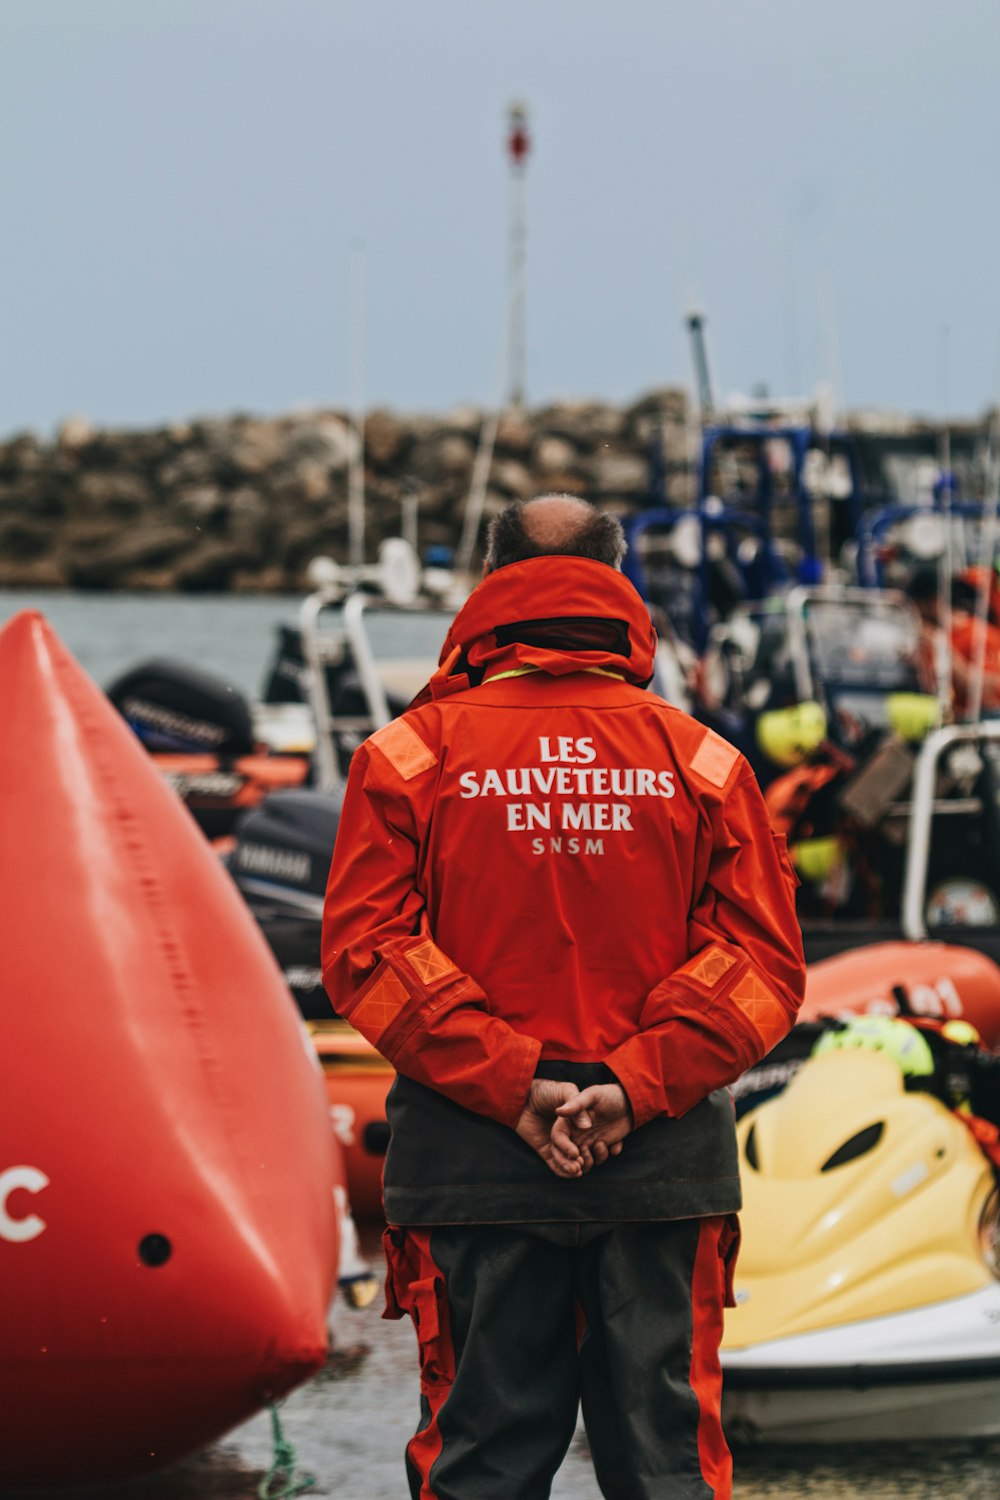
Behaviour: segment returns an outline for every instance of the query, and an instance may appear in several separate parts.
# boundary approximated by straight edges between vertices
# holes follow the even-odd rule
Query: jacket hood
[[[596,667],[616,673],[629,682],[644,687],[652,678],[656,637],[648,610],[633,585],[618,571],[592,560],[559,555],[535,558],[503,567],[485,578],[474,590],[451,624],[441,653],[439,668],[411,707],[464,690],[502,672],[531,667],[557,677]]]

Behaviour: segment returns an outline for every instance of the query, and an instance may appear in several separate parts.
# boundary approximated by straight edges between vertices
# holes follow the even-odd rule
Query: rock
[[[258,568],[238,568],[231,574],[229,586],[231,592],[243,594],[266,594],[282,592],[290,588],[290,581],[284,569],[275,563]]]
[[[242,549],[233,542],[219,539],[211,539],[200,543],[191,551],[186,552],[174,569],[175,587],[184,592],[209,591],[227,591],[234,572],[248,561]]]
[[[215,476],[215,468],[210,454],[201,446],[194,446],[182,450],[159,466],[156,476],[160,487],[165,491],[177,490],[184,486],[211,483]]]
[[[87,472],[79,476],[76,485],[76,497],[85,509],[125,516],[134,516],[147,509],[152,502],[152,489],[144,479],[135,473],[118,473]]]
[[[256,477],[264,474],[282,460],[286,446],[283,435],[277,423],[269,422],[242,425],[233,436],[231,441],[222,451],[221,456],[236,476],[247,476]]]
[[[70,449],[78,449],[90,443],[94,439],[95,429],[89,420],[81,416],[70,416],[59,426],[56,437],[57,446]]]
[[[497,454],[508,454],[523,460],[527,459],[535,439],[535,429],[529,417],[525,412],[518,410],[503,413],[498,424],[495,447]]]
[[[133,592],[168,593],[177,592],[176,572],[172,567],[148,567],[130,568],[123,573],[115,587]]]
[[[420,439],[415,442],[408,457],[408,465],[413,475],[419,482],[432,484],[458,480],[466,486],[474,463],[475,447],[471,439],[456,432],[449,432]]]
[[[26,431],[0,444],[0,517],[23,522],[8,533],[11,566],[51,560],[52,574],[89,587],[287,587],[317,551],[346,556],[348,485],[359,442],[351,418],[340,411],[317,410],[264,419],[239,413],[229,417],[201,417],[146,432],[95,429],[85,418],[68,418],[50,445]],[[508,409],[500,416],[490,468],[486,519],[508,500],[552,491],[588,495],[623,504],[644,488],[644,466],[634,443],[665,409],[672,393],[660,391],[621,411],[597,402],[560,402],[538,411]],[[460,536],[477,453],[492,413],[465,405],[439,416],[374,410],[364,420],[366,554],[374,557],[381,540],[415,523],[419,544],[455,546]]]
[[[259,493],[249,488],[241,488],[229,497],[227,534],[232,543],[244,554],[245,558],[256,564],[263,562],[266,550],[273,538],[273,529],[267,504]]]
[[[470,437],[477,443],[486,415],[481,409],[468,405],[463,405],[449,410],[438,420],[431,419],[431,429],[443,432],[451,432]]]
[[[207,528],[227,514],[227,502],[219,485],[210,483],[186,486],[177,490],[173,497],[173,513],[177,519],[191,523],[196,527]]]
[[[533,486],[532,475],[523,464],[512,459],[494,460],[491,471],[492,483],[497,489],[507,494],[509,498],[526,499],[532,492]]]
[[[273,475],[269,483],[270,491],[274,499],[282,506],[293,509],[302,505],[315,506],[327,500],[332,492],[332,488],[338,481],[322,463],[313,459],[303,459],[284,467]]]
[[[122,534],[119,529],[105,544],[94,543],[73,548],[66,559],[67,573],[72,585],[85,588],[112,588],[120,585],[123,576],[132,570],[170,563],[191,546],[192,530],[169,524],[153,524],[148,527]]]
[[[624,415],[618,409],[597,403],[581,401],[560,403],[546,408],[538,413],[536,419],[538,429],[545,434],[565,438],[579,448],[590,449],[600,443],[617,439],[623,431]]]
[[[687,441],[688,408],[681,392],[668,389],[650,395],[633,404],[625,413],[624,428],[631,446],[648,452],[656,439],[663,444],[665,454],[671,455],[679,450],[686,451]]]
[[[42,589],[63,589],[69,586],[70,579],[59,557],[51,554],[35,558],[17,560],[0,554],[0,588],[27,590]]]
[[[382,409],[378,409],[367,416],[364,425],[364,444],[366,461],[377,469],[389,469],[399,462],[407,445],[403,427],[392,414]]]
[[[320,466],[327,472],[336,472],[347,468],[357,457],[359,450],[358,436],[353,427],[340,417],[330,415],[323,417],[304,418],[297,420],[291,429],[285,447],[285,457],[293,463],[308,459]]]
[[[567,494],[585,498],[589,498],[589,487],[583,475],[577,471],[569,471],[551,470],[540,476],[540,482],[535,486],[534,495],[553,494]]]
[[[550,472],[572,472],[578,464],[578,451],[574,444],[564,438],[547,434],[538,438],[534,446],[532,456],[534,467],[543,475]]]
[[[47,512],[46,496],[47,488],[43,482],[31,477],[18,480],[0,481],[0,515],[9,514],[28,514],[41,515]]]
[[[323,554],[334,556],[336,560],[342,562],[346,560],[346,536],[333,536],[330,528],[318,520],[300,520],[291,523],[285,530],[282,540],[277,550],[279,561],[288,575],[295,576],[303,572],[313,557]]]
[[[650,467],[648,458],[622,451],[615,451],[605,445],[595,452],[587,467],[592,496],[631,495],[648,492],[650,483]]]
[[[14,477],[40,469],[46,460],[41,443],[35,434],[30,432],[23,432],[15,435],[0,447],[0,477]]]
[[[22,516],[15,516],[0,521],[0,559],[11,562],[20,562],[39,559],[47,553],[51,544],[51,527],[43,522]]]

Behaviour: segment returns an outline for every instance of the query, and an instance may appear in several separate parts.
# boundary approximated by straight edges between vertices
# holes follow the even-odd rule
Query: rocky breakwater
[[[202,419],[148,431],[96,429],[81,419],[68,420],[50,442],[25,432],[0,443],[0,586],[146,590],[299,591],[306,587],[308,563],[318,554],[348,560],[348,483],[360,449],[356,427],[342,411],[322,410],[273,418]],[[687,499],[690,444],[688,401],[683,390],[653,392],[626,408],[594,402],[566,402],[502,415],[491,455],[483,518],[510,500],[553,490],[579,494],[619,511],[643,503],[658,465],[670,500]],[[415,522],[418,547],[457,546],[488,414],[469,407],[434,418],[373,410],[362,425],[366,556],[374,560],[380,540]]]

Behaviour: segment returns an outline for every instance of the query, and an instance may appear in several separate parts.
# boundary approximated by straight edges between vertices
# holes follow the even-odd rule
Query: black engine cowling
[[[235,828],[235,844],[226,861],[229,871],[256,919],[285,976],[286,981],[305,1019],[330,1019],[332,1011],[322,986],[320,950],[323,899],[340,813],[341,795],[311,790],[274,792],[258,807],[241,816]]]
[[[212,753],[224,761],[250,754],[255,749],[251,706],[238,688],[222,679],[173,659],[159,658],[141,662],[116,679],[106,690],[107,696],[150,752],[166,753]]]

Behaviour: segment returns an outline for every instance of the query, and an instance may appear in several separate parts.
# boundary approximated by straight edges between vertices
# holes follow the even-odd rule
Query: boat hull
[[[844,1385],[831,1383],[827,1371],[817,1371],[815,1384],[801,1380],[792,1388],[741,1388],[728,1380],[724,1386],[723,1426],[732,1444],[828,1445],[901,1441],[957,1441],[994,1438],[1000,1435],[1000,1371],[994,1369],[978,1378],[950,1372],[938,1380],[920,1381],[889,1377],[877,1382],[860,1373],[854,1382]]]
[[[731,1441],[790,1444],[830,1444],[903,1440],[959,1440],[1000,1436],[1000,1288],[992,1286],[965,1297],[895,1315],[723,1353],[724,1390],[723,1421]]]

